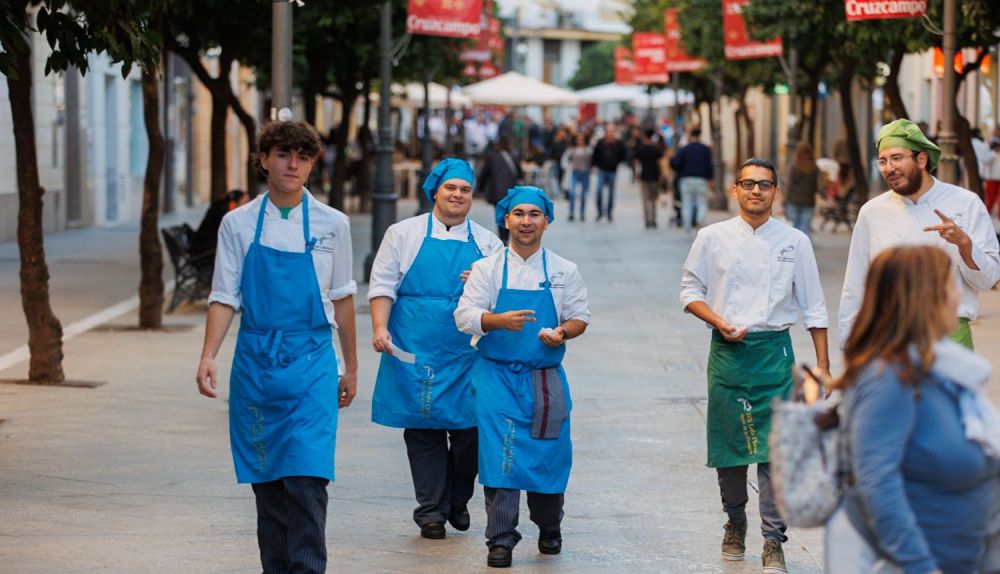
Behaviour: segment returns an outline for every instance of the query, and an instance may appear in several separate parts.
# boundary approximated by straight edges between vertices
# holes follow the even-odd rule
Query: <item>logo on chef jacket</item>
[[[549,278],[550,288],[565,288],[566,275],[564,271],[557,271],[550,274]]]
[[[336,236],[336,231],[331,231],[314,239],[315,240],[314,251],[326,253],[331,253],[335,250],[333,244]]]
[[[795,245],[787,245],[780,250],[777,259],[779,262],[788,263],[793,263],[796,261],[795,256]]]

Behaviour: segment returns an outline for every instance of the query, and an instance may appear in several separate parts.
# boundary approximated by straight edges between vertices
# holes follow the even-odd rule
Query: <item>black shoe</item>
[[[571,213],[569,216],[568,220],[570,221],[574,221],[574,215]]]
[[[512,562],[512,550],[505,546],[497,545],[490,548],[487,560],[487,564],[489,567],[502,568],[510,567]]]
[[[538,548],[540,553],[548,555],[560,554],[562,544],[561,533],[558,529],[553,531],[541,531],[539,535],[538,544]]]
[[[443,522],[434,522],[420,526],[420,535],[425,538],[437,540],[446,538],[446,531]]]
[[[463,506],[452,509],[448,517],[448,521],[451,526],[457,530],[462,531],[467,531],[470,527],[471,522],[467,506],[463,505]]]

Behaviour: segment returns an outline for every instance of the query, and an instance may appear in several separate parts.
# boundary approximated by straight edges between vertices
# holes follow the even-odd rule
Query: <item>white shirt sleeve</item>
[[[818,328],[828,329],[829,321],[822,285],[814,252],[810,241],[805,237],[800,237],[799,254],[794,271],[793,290],[795,298],[803,314],[804,324],[807,329]]]
[[[329,290],[326,295],[329,300],[336,301],[354,295],[357,291],[357,285],[353,278],[353,253],[349,222],[345,217],[338,225],[339,229],[334,241],[335,241],[331,255],[333,260],[332,273],[332,279]]]
[[[566,277],[561,312],[561,322],[572,320],[580,320],[590,325],[591,315],[588,306],[588,296],[586,287],[578,268],[574,266],[572,270]]]
[[[372,265],[368,295],[369,300],[379,297],[387,297],[395,301],[398,289],[402,279],[400,268],[399,252],[396,246],[398,227],[392,225],[387,229]]]
[[[862,302],[866,278],[871,259],[870,254],[870,237],[869,226],[866,213],[862,211],[859,215],[853,230],[840,302],[838,319],[840,348],[843,350]]]
[[[212,290],[208,299],[208,303],[217,302],[229,306],[236,310],[241,310],[241,283],[244,254],[239,243],[238,235],[233,227],[233,218],[227,216],[223,220],[219,232],[212,286]]]
[[[493,260],[484,259],[474,263],[469,277],[466,283],[454,314],[457,328],[464,333],[479,337],[483,337],[485,333],[482,328],[481,318],[483,314],[491,312],[492,295],[495,289],[492,283],[492,268],[487,262]]]
[[[482,252],[484,258],[504,249],[504,245],[501,239],[495,234],[484,228],[480,233],[486,233],[488,242],[486,250]]]
[[[680,293],[680,300],[682,309],[686,309],[691,303],[699,301],[706,302],[708,269],[709,264],[707,254],[708,246],[703,232],[699,231],[693,243],[688,256],[683,265]]]
[[[976,212],[970,220],[969,228],[965,230],[972,242],[972,258],[980,270],[974,270],[963,264],[958,265],[962,278],[970,285],[981,291],[990,290],[1000,279],[1000,247],[997,240],[996,232],[989,215],[981,202],[976,205]]]

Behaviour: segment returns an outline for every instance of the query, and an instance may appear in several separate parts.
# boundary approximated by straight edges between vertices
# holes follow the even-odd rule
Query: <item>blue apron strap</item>
[[[262,199],[257,221],[253,243],[259,243],[262,231],[265,212],[269,194],[265,193]]]
[[[505,247],[504,258],[504,264],[502,274],[502,289],[507,289],[508,270],[509,247]]]
[[[433,213],[428,211],[427,227],[426,234],[425,238],[432,238],[432,227]]]
[[[317,242],[315,238],[311,238],[309,219],[308,195],[303,194],[301,203],[303,216],[303,229],[305,245],[305,251],[310,253]]]
[[[477,244],[474,237],[471,226],[471,219],[467,219],[467,241],[471,243],[476,250],[477,254],[481,259],[483,257],[482,253]]]
[[[549,275],[547,271],[547,265],[546,252],[544,248],[542,248],[543,279],[543,281],[539,283],[539,287],[541,287],[546,290],[550,290],[551,283],[549,280]]]

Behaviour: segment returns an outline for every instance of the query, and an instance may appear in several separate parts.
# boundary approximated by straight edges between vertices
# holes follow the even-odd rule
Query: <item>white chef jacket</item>
[[[1000,280],[1000,249],[990,217],[978,196],[963,188],[942,182],[934,178],[932,187],[915,202],[891,190],[872,199],[862,206],[853,232],[839,310],[840,344],[844,346],[861,304],[867,272],[872,260],[883,250],[897,245],[928,244],[943,248],[951,257],[956,276],[962,291],[958,312],[959,317],[975,319],[979,310],[978,293],[989,289]],[[980,270],[971,270],[961,258],[958,247],[946,241],[935,231],[923,231],[924,227],[942,224],[941,219],[933,212],[936,208],[955,221],[972,240],[972,258]]]
[[[746,327],[749,332],[778,331],[787,329],[803,317],[806,328],[828,328],[828,318],[822,286],[811,242],[802,232],[772,217],[754,230],[742,217],[738,216],[700,229],[683,266],[680,296],[682,309],[697,301],[704,302],[730,325]]]
[[[476,345],[481,337],[489,335],[483,331],[481,320],[483,314],[493,312],[502,285],[505,248],[486,258],[475,262],[454,315],[457,326],[462,332],[473,335],[472,344]],[[559,322],[576,319],[589,324],[591,318],[586,287],[575,264],[545,249],[551,293]],[[508,260],[508,289],[539,290],[545,280],[542,261],[542,248],[524,260],[511,248]]]
[[[433,217],[433,212],[409,218],[394,224],[387,229],[372,265],[368,295],[369,300],[382,296],[395,300],[398,289],[405,275],[416,258],[427,232],[427,217]],[[495,234],[471,220],[473,238],[484,258],[504,248],[503,243]],[[468,241],[468,220],[449,229],[434,216],[431,233],[433,238],[447,240]]]
[[[325,313],[332,327],[336,327],[335,314],[332,302],[357,293],[357,286],[353,278],[353,258],[349,219],[347,215],[317,200],[306,189],[303,195],[308,197],[310,231],[311,237],[317,240],[312,252],[313,260]],[[208,301],[223,303],[237,310],[241,309],[241,282],[244,259],[253,240],[263,194],[225,215],[220,226],[212,288]],[[280,211],[272,201],[267,202],[260,241],[263,245],[283,251],[303,253],[305,250],[301,204],[292,208],[287,219],[282,219]]]

